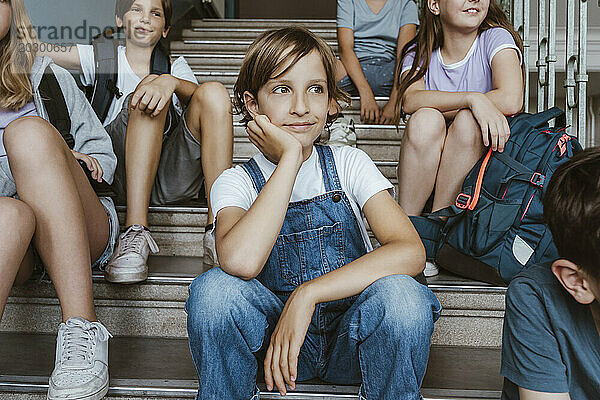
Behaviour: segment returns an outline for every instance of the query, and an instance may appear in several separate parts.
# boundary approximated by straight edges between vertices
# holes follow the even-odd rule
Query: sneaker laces
[[[101,323],[95,322],[92,323],[80,317],[72,317],[65,324],[61,326],[60,333],[63,337],[62,344],[62,352],[61,363],[63,367],[70,368],[76,368],[87,367],[91,365],[95,346],[98,339],[105,340],[112,336]]]
[[[149,231],[142,226],[137,224],[129,227],[122,235],[120,241],[125,244],[122,248],[122,253],[127,253],[132,251],[142,255],[142,249],[144,245],[144,240],[149,246],[152,253],[157,253],[159,250],[158,246],[152,237]]]

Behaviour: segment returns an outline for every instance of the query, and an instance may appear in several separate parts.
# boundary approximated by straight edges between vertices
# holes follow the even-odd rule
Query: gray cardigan
[[[97,159],[103,170],[103,178],[107,183],[112,183],[117,161],[113,151],[111,139],[96,116],[85,96],[77,86],[74,79],[69,72],[53,63],[49,57],[37,57],[33,65],[30,77],[34,91],[33,99],[38,115],[45,120],[50,120],[42,101],[39,91],[39,86],[46,67],[50,65],[62,90],[71,120],[71,132],[75,141],[74,150],[91,156]],[[7,157],[0,157],[0,196],[13,197],[16,193],[16,186],[9,167]]]

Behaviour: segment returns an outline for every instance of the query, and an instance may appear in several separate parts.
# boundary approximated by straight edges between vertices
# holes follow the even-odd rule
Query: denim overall
[[[316,146],[325,187],[325,194],[289,204],[282,228],[265,266],[255,279],[245,281],[227,274],[217,267],[198,277],[190,287],[190,296],[186,304],[190,347],[199,378],[198,399],[260,399],[255,385],[258,368],[285,303],[294,289],[302,284],[344,266],[367,253],[350,201],[342,189],[331,149],[325,146]],[[298,382],[315,378],[338,384],[362,384],[360,396],[364,399],[421,399],[419,389],[426,367],[433,324],[439,315],[441,305],[430,290],[406,275],[393,275],[378,280],[357,296],[316,305],[298,360]],[[259,194],[265,184],[264,177],[255,161],[251,160],[243,166]]]

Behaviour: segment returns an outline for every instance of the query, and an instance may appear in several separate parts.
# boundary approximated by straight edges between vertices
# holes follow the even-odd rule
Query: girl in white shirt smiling
[[[257,358],[264,358],[265,382],[270,391],[275,385],[281,394],[294,389],[296,382],[316,378],[335,383],[362,383],[361,396],[370,399],[419,398],[419,389],[426,367],[433,324],[439,315],[440,304],[430,290],[411,278],[423,270],[425,260],[423,247],[409,220],[388,192],[392,187],[364,152],[350,147],[333,148],[315,145],[328,121],[335,119],[336,101],[347,97],[335,86],[335,56],[323,41],[303,28],[293,27],[263,33],[248,50],[235,87],[235,101],[246,122],[250,140],[261,151],[249,163],[223,172],[212,187],[211,200],[216,217],[216,247],[221,266],[204,273],[192,283],[187,305],[190,346],[199,377],[198,398],[250,399],[259,396],[256,388]],[[373,251],[362,218],[362,211],[381,246]]]

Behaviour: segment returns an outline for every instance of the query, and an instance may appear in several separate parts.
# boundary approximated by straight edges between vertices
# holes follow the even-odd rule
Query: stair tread
[[[153,255],[148,258],[149,278],[149,282],[162,283],[176,283],[172,280],[182,283],[190,283],[196,277],[197,277],[202,269],[202,258],[198,257],[176,256],[157,256]],[[469,290],[492,291],[499,291],[504,292],[506,288],[496,286],[483,282],[461,277],[446,271],[441,270],[439,275],[428,278],[428,284],[431,289],[435,291],[440,290],[454,290],[458,289]],[[97,270],[93,272],[93,280],[101,282],[105,280],[101,272]]]
[[[197,387],[197,377],[191,358],[187,339],[148,338],[140,337],[114,337],[109,344],[109,359],[111,382],[111,387],[128,385],[132,386],[139,385],[157,388],[177,388],[193,390]],[[423,382],[424,393],[427,389],[437,389],[477,391],[501,391],[502,380],[499,374],[500,358],[500,349],[496,348],[441,346],[433,345],[431,350],[427,373]],[[46,383],[54,364],[56,335],[42,334],[0,333],[0,385],[13,382],[37,384]],[[312,380],[299,385],[298,391],[328,393],[356,393],[357,386],[351,385],[334,385],[316,380]]]

